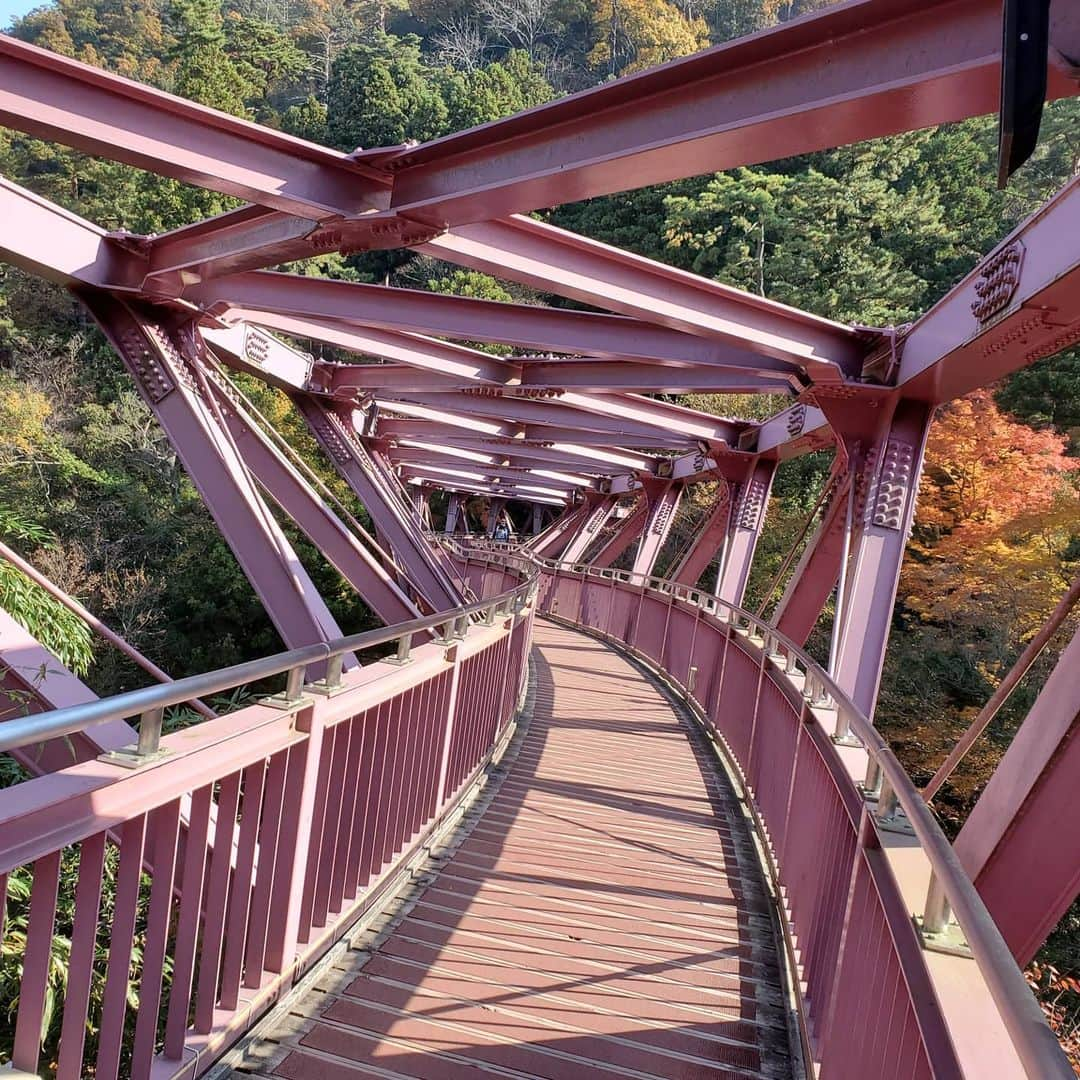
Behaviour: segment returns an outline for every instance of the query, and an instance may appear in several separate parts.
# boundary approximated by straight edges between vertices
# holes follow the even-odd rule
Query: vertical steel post
[[[671,528],[684,489],[682,484],[664,480],[645,478],[643,484],[647,506],[646,518],[642,530],[641,540],[632,567],[633,572],[647,577],[653,574],[657,561]]]
[[[777,462],[766,459],[758,459],[749,468],[745,479],[742,483],[730,518],[723,566],[720,574],[716,595],[725,602],[737,606],[741,605],[756,547],[762,531]]]
[[[446,535],[452,536],[456,534],[458,530],[460,507],[460,495],[456,492],[449,492],[447,504],[446,521],[444,531]]]
[[[488,506],[488,520],[486,529],[486,533],[489,539],[493,537],[499,520],[502,514],[506,504],[506,499],[498,496],[494,496],[490,498]]]
[[[614,510],[618,502],[617,497],[588,492],[585,497],[589,510],[581,520],[577,531],[561,555],[563,561],[573,563],[580,562],[589,547]]]
[[[861,522],[856,522],[849,560],[847,598],[842,615],[835,668],[835,682],[867,716],[873,716],[906,541],[912,523],[931,409],[921,402],[900,401],[890,421],[882,424]]]

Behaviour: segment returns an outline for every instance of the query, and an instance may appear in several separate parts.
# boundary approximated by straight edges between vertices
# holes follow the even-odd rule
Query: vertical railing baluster
[[[153,866],[153,872],[139,992],[139,1002],[132,1055],[132,1080],[143,1080],[149,1076],[152,1069],[165,973],[165,966],[171,923],[170,915],[173,897],[180,830],[181,800],[175,799],[153,811],[149,820],[150,859]]]
[[[146,815],[140,814],[127,821],[121,829],[120,859],[110,936],[107,974],[104,988],[97,1057],[97,1076],[114,1077],[119,1069],[127,1006],[132,949],[138,909],[140,879],[143,865]]]
[[[37,1075],[42,1021],[48,987],[53,935],[57,904],[61,856],[59,851],[38,858],[34,864],[26,942],[24,949],[12,1054],[13,1068]]]
[[[56,1075],[58,1080],[79,1080],[86,1075],[83,1059],[90,1001],[96,956],[96,942],[102,887],[106,834],[101,832],[84,839],[79,848],[79,870],[76,888],[72,938]],[[147,966],[154,970],[153,955],[144,961],[144,981]],[[149,1008],[156,1025],[157,1005],[151,1000]],[[0,926],[0,941],[4,937]],[[5,894],[0,893],[0,903]]]

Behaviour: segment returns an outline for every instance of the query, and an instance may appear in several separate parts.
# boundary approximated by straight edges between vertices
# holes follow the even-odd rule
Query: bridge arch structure
[[[0,882],[28,867],[32,880],[14,1025],[13,1071],[62,1077],[198,1077],[243,1043],[243,1069],[281,1076],[626,1076],[1043,1077],[1072,1075],[1020,971],[1080,889],[1080,840],[1053,826],[1072,808],[1079,706],[1074,640],[954,845],[872,724],[896,590],[933,409],[1080,340],[1080,178],[1073,178],[912,326],[846,326],[578,236],[529,215],[552,205],[996,112],[1003,78],[1001,9],[997,0],[852,0],[768,30],[432,143],[338,153],[0,36],[0,124],[241,200],[239,209],[153,237],[110,232],[0,177],[0,259],[69,289],[102,330],[170,441],[282,638],[285,653],[174,682],[85,611],[79,612],[157,680],[150,688],[101,700],[0,611],[0,677],[12,707],[0,718],[0,745],[38,775],[0,793]],[[429,951],[425,962],[385,947],[380,971],[420,971],[415,984],[359,970],[351,990],[261,1060],[276,1002],[311,1001],[309,984],[421,865],[462,823],[479,790],[495,793],[482,821],[521,820],[496,843],[482,823],[444,867],[423,910],[379,939]],[[586,305],[588,310],[501,303],[307,277],[267,269],[321,254],[407,247]],[[741,606],[779,463],[822,448],[834,452],[832,471],[774,614],[767,620]],[[240,393],[236,371],[281,388],[372,521],[364,527]],[[344,637],[270,506],[290,519],[386,626]],[[62,1027],[54,1062],[42,1057],[62,864],[77,860]],[[1047,98],[1080,93],[1080,6],[1048,0]],[[665,400],[682,392],[783,394],[789,405],[762,423],[726,419]],[[256,705],[215,717],[204,699],[240,685],[280,677],[285,687]],[[687,491],[702,483],[714,494],[696,533],[674,552],[670,531]],[[647,779],[650,761],[627,754],[656,740],[656,820],[610,781]],[[575,682],[573,652],[619,672],[607,715],[599,687]],[[805,653],[809,635],[833,597],[836,611],[827,665]],[[162,737],[163,710],[194,701],[205,722]],[[448,909],[462,921],[435,959],[424,936]],[[727,942],[707,963],[672,957],[688,938]],[[511,950],[480,977],[470,935]],[[530,508],[530,535],[506,539],[508,505]],[[320,341],[359,362],[316,360],[297,343]],[[563,881],[539,880],[533,847],[563,866]],[[566,844],[628,860],[602,872]],[[445,532],[433,533],[430,495],[446,493]],[[536,823],[557,811],[571,815],[561,840]],[[465,877],[477,895],[455,909],[452,882]],[[533,914],[508,913],[503,888]],[[582,766],[586,745],[613,755]]]

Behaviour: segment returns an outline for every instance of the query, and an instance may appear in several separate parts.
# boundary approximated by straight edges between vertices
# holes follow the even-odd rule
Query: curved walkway
[[[536,692],[532,720],[489,806],[423,891],[372,949],[348,954],[333,977],[303,997],[272,1042],[241,1067],[297,1080],[367,1077],[450,1078],[652,1078],[789,1077],[788,1041],[773,936],[760,872],[729,787],[689,724],[637,668],[605,645],[576,632],[538,621],[535,631]]]

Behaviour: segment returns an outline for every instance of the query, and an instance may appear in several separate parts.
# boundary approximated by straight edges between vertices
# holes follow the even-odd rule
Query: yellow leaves
[[[943,532],[972,523],[998,525],[1025,513],[1040,512],[1051,507],[1066,474],[1075,470],[1080,463],[1065,456],[1066,440],[1053,432],[1036,430],[1012,420],[998,409],[989,390],[981,390],[942,409],[934,423],[927,444],[926,464],[920,491],[919,526]]]
[[[988,391],[981,391],[944,408],[931,429],[911,554],[904,567],[901,588],[907,608],[927,622],[980,634],[987,625],[1009,626],[1011,638],[1021,643],[1038,629],[1076,570],[1070,567],[1075,539],[1080,537],[1080,498],[1072,476],[1078,462],[1065,456],[1065,439],[1051,432],[1038,432],[1000,412]]]
[[[709,44],[707,23],[701,18],[687,18],[676,5],[665,0],[594,0],[593,32],[597,42],[588,55],[590,65],[621,75],[643,70],[698,51]]]
[[[33,453],[49,440],[45,424],[51,414],[51,407],[44,394],[28,388],[6,374],[0,377],[0,455],[24,455]]]

